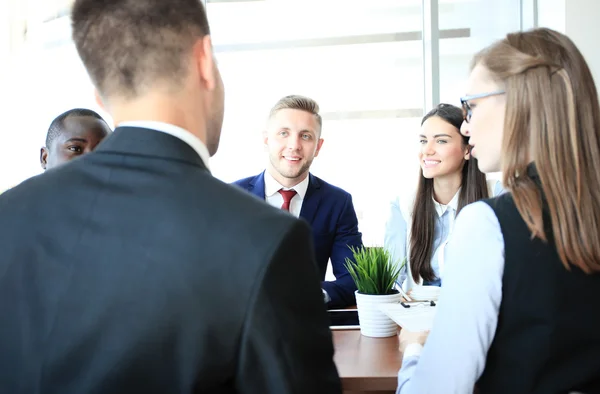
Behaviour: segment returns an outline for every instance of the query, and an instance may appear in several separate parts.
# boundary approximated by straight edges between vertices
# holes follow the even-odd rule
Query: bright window
[[[223,181],[229,182],[261,172],[267,162],[260,135],[270,107],[281,97],[290,94],[302,94],[313,98],[320,104],[324,120],[323,135],[325,142],[320,156],[313,162],[312,173],[350,192],[353,196],[365,244],[382,244],[384,223],[390,197],[413,185],[418,170],[416,137],[426,98],[432,93],[424,87],[424,52],[422,38],[423,0],[278,0],[208,1],[207,7],[215,49],[226,88],[226,111],[220,151],[211,161],[212,172]],[[43,15],[56,15],[54,20],[43,22],[39,15],[29,27],[25,44],[12,54],[2,73],[4,127],[0,135],[0,191],[41,172],[39,154],[50,121],[59,113],[74,107],[88,107],[111,119],[97,107],[93,97],[93,89],[70,40],[69,20],[59,12],[50,10]],[[458,104],[473,53],[506,33],[520,28],[520,0],[440,0],[438,5],[439,73],[433,77],[442,101]],[[14,19],[11,33],[23,32]],[[3,34],[0,50],[9,46]],[[30,5],[43,0],[28,0]]]

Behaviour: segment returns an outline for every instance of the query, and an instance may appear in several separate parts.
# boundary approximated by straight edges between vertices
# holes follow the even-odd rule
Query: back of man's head
[[[103,98],[114,97],[125,99],[136,98],[163,81],[166,86],[176,87],[182,83],[186,76],[186,58],[192,51],[197,40],[209,34],[209,28],[204,8],[199,0],[75,0],[72,12],[72,22],[73,38],[78,52],[97,90]]]
[[[117,125],[125,121],[138,120],[149,120],[176,125],[189,131],[205,143],[211,156],[215,154],[218,148],[223,119],[224,101],[223,84],[214,57],[205,10],[200,0],[76,0],[72,9],[73,38],[78,52],[101,98]]]

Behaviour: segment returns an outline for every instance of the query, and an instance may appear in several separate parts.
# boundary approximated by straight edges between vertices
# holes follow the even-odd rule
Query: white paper
[[[436,310],[436,307],[428,306],[421,304],[418,306],[414,305],[409,308],[405,307],[398,303],[379,304],[379,309],[398,324],[401,327],[413,332],[426,331],[431,329]]]

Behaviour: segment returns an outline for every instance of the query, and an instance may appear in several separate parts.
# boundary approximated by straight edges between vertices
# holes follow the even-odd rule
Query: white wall
[[[600,16],[600,1],[596,0],[538,0],[538,25],[541,27],[548,27],[564,33],[572,39],[584,56],[592,72],[597,88],[600,88],[600,47],[598,44],[598,37],[600,37],[600,24],[598,20]]]
[[[600,24],[598,20],[600,16],[600,1],[596,0],[569,0],[566,5],[566,34],[573,40],[585,57],[593,74],[597,88],[600,87],[600,47],[597,40],[600,36]]]

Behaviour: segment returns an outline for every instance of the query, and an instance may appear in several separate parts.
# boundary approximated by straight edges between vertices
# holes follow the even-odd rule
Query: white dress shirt
[[[190,132],[180,127],[167,123],[152,121],[126,121],[117,125],[117,127],[135,127],[155,130],[161,132],[171,135],[185,142],[196,151],[204,163],[206,168],[210,170],[209,165],[210,154],[205,144],[200,139]]]
[[[306,178],[298,184],[290,188],[284,187],[270,175],[267,169],[264,173],[265,189],[265,200],[270,205],[277,208],[281,208],[283,204],[283,196],[278,192],[280,189],[289,190],[295,190],[297,194],[291,199],[289,212],[296,217],[300,216],[303,201],[307,191],[309,180],[309,176],[306,176]]]
[[[502,282],[505,260],[503,235],[497,218],[491,207],[483,202],[476,202],[463,208],[457,218],[455,226],[446,249],[446,265],[435,319],[425,347],[417,344],[409,345],[404,352],[402,367],[399,372],[397,394],[416,394],[443,393],[454,394],[473,393],[474,385],[484,370],[487,354],[495,334],[502,295]]]
[[[437,273],[439,278],[441,279],[444,271],[445,257],[445,247],[447,243],[454,226],[458,205],[461,188],[459,189],[450,202],[446,205],[441,204],[434,199],[434,206],[441,221],[446,210],[450,210],[450,213],[447,217],[447,221],[445,226],[442,226],[440,231],[443,233],[440,238],[444,239],[435,250],[435,254],[437,258]]]
[[[449,227],[453,229],[457,209],[458,207],[458,202],[461,189],[460,187],[449,203],[445,205],[440,203],[433,199],[435,209],[438,217],[442,217],[447,210],[450,209],[454,212],[454,215],[450,215],[449,222]]]

